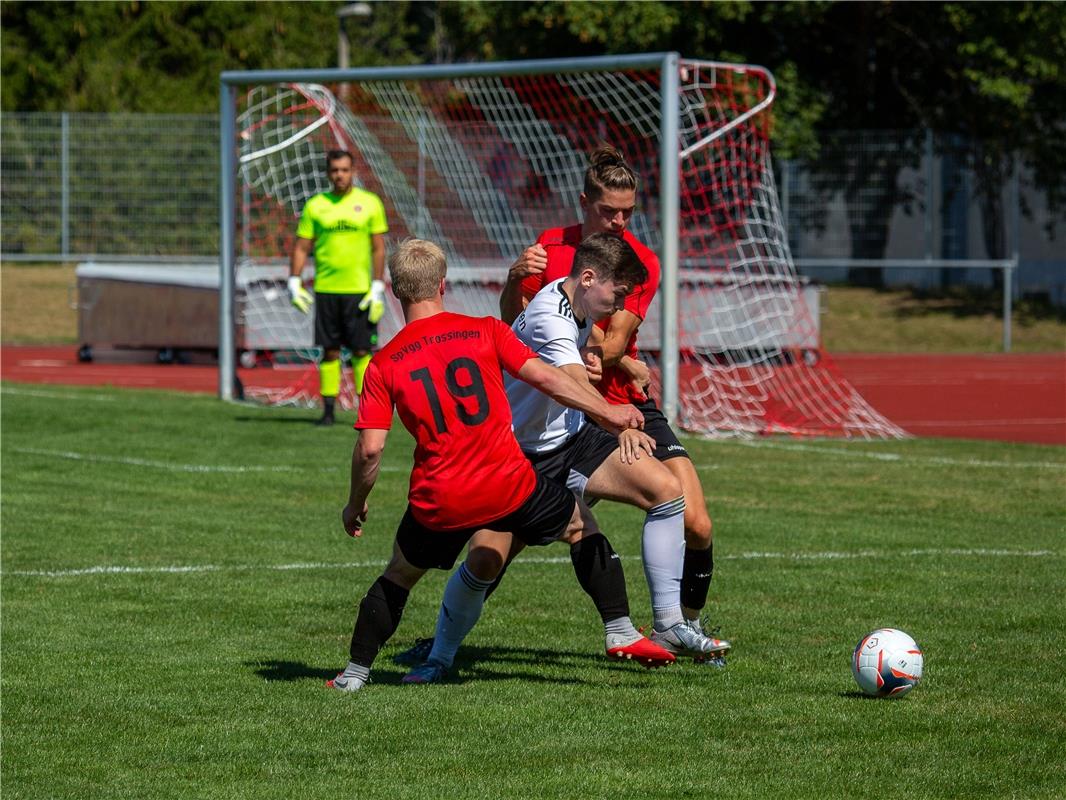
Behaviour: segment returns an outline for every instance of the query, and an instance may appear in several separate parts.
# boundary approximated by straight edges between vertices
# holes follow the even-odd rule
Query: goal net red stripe
[[[274,366],[293,366],[281,382],[278,368],[243,371],[246,392],[271,403],[315,403],[316,382],[308,378],[316,358],[309,319],[291,309],[278,284],[304,201],[329,187],[324,168],[325,152],[336,147],[352,152],[358,182],[384,200],[393,242],[412,235],[439,242],[449,258],[449,308],[476,315],[495,315],[508,266],[545,228],[577,223],[587,155],[603,142],[618,147],[642,178],[631,231],[655,251],[663,249],[660,210],[662,120],[661,73],[658,67],[642,69],[387,79],[335,84],[280,82],[241,87],[237,111],[238,174],[235,205],[240,346],[274,354]],[[817,292],[797,275],[788,246],[770,159],[773,83],[769,73],[758,67],[680,60],[677,105],[679,140],[678,332],[680,371],[678,424],[692,431],[717,436],[783,433],[874,438],[904,435],[902,431],[871,408],[846,382],[822,348],[817,321]],[[658,300],[639,330],[638,344],[658,378],[661,318]],[[392,296],[379,338],[386,342],[403,322]]]

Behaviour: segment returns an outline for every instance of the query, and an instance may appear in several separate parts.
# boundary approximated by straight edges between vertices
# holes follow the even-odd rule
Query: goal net
[[[527,61],[522,71],[455,75],[455,70],[421,69],[417,78],[397,78],[395,69],[351,83],[282,81],[240,86],[235,95],[237,174],[234,196],[237,346],[242,350],[240,377],[246,395],[273,403],[313,404],[318,400],[312,320],[290,307],[282,282],[302,205],[313,194],[330,189],[323,166],[326,150],[343,147],[353,154],[357,182],[383,198],[393,243],[409,236],[431,239],[445,249],[449,265],[448,308],[476,315],[498,315],[498,298],[510,264],[545,228],[573,224],[582,219],[578,200],[589,153],[603,142],[618,147],[642,178],[631,231],[656,252],[663,253],[664,191],[677,191],[677,345],[678,425],[706,435],[745,435],[776,432],[873,438],[904,435],[902,431],[869,406],[841,375],[820,344],[817,290],[795,273],[783,225],[770,158],[772,78],[763,68],[681,59],[676,96],[664,104],[661,66],[536,72]],[[653,395],[660,391],[664,318],[660,294],[639,331],[638,346],[654,372]],[[665,109],[678,125],[678,179],[660,171]],[[378,334],[384,344],[403,322],[392,294]],[[347,379],[340,403],[349,408],[356,402]]]

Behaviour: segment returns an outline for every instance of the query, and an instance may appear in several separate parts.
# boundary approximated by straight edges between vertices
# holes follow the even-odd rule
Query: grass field
[[[794,441],[688,442],[703,479],[717,530],[712,620],[736,646],[725,670],[685,663],[653,672],[604,659],[599,620],[574,579],[564,547],[535,550],[514,565],[459,658],[457,678],[446,686],[404,686],[390,656],[432,628],[445,575],[432,573],[413,593],[399,631],[377,663],[369,688],[341,697],[322,685],[344,663],[356,604],[385,562],[403,506],[411,445],[403,431],[393,433],[365,537],[351,540],[339,528],[353,434],[343,426],[321,431],[308,424],[315,412],[226,405],[211,398],[159,393],[4,384],[2,398],[2,791],[5,798],[679,798],[979,797],[1060,798],[1066,795],[1066,448],[939,440],[856,443]],[[910,631],[926,652],[924,684],[902,701],[868,700],[857,693],[848,668],[852,647],[864,632],[886,624]],[[596,511],[624,561],[636,621],[651,617],[639,560],[639,514],[603,503]]]

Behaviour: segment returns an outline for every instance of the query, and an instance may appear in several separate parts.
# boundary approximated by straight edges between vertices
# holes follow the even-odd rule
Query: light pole
[[[338,24],[337,61],[339,69],[347,69],[350,64],[350,43],[346,27],[348,18],[352,17],[369,18],[373,12],[370,4],[366,2],[354,2],[343,5],[336,12]],[[341,99],[347,102],[348,88],[347,82],[341,84]]]

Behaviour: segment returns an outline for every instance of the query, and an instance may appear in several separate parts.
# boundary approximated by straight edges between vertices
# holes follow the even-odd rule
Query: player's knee
[[[425,570],[415,567],[404,558],[397,547],[392,558],[383,572],[382,576],[409,591],[421,578],[425,574]]]
[[[582,513],[583,504],[579,503],[575,505],[574,511],[564,534],[560,537],[560,541],[573,545],[582,539],[600,531],[591,513]]]
[[[655,470],[655,476],[645,484],[645,502],[649,504],[645,510],[680,497],[684,494],[681,482],[666,469]]]
[[[579,527],[575,529],[568,529],[564,535],[560,537],[559,541],[563,542],[572,546],[581,540],[584,535],[582,528]]]
[[[685,519],[685,536],[686,546],[692,549],[702,550],[710,546],[713,538],[713,524],[711,518],[704,509],[686,504]]]
[[[408,564],[406,568],[394,568],[391,564],[383,571],[382,576],[407,590],[411,590],[425,572],[412,567]]]
[[[466,558],[467,569],[479,580],[486,581],[495,580],[504,566],[505,556],[493,548],[483,547],[471,547]]]

